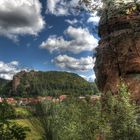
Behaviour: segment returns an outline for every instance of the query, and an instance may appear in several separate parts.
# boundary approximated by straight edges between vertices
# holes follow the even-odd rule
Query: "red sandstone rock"
[[[97,56],[95,68],[95,71],[97,79],[97,84],[100,90],[105,93],[109,90],[114,91],[112,92],[117,92],[118,86],[120,82],[120,78],[124,79],[124,80],[127,84],[133,96],[136,100],[140,100],[140,13],[140,9],[137,9],[130,14],[129,15],[125,13],[119,15],[117,11],[119,9],[114,9],[117,10],[110,16],[108,16],[109,12],[110,11],[108,11],[102,15],[99,26],[99,35],[101,38],[99,45],[97,49]]]

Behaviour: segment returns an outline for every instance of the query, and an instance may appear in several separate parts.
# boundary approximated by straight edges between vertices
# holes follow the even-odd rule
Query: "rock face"
[[[14,76],[12,82],[11,80],[12,88],[11,86],[12,92],[14,92],[16,94],[19,86],[21,83],[21,81],[22,77],[26,77],[28,74],[28,72],[24,71],[22,71],[20,72]],[[33,70],[32,72],[31,70],[30,74],[33,78],[35,72]],[[26,83],[23,84],[25,85],[23,86],[28,87],[27,85],[30,85]]]
[[[97,56],[96,60],[95,71],[97,79],[97,84],[100,90],[105,93],[109,90],[110,90],[116,94],[117,90],[121,78],[127,83],[128,87],[132,93],[133,97],[137,100],[140,101],[140,4],[136,3],[128,3],[124,5],[119,7],[113,6],[108,6],[108,8],[105,8],[100,21],[99,26],[99,34],[100,38],[99,45],[97,49]]]

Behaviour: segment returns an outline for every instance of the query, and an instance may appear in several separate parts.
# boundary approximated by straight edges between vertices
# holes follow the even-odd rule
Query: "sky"
[[[78,5],[78,0],[13,0],[0,0],[0,78],[11,80],[15,74],[22,70],[53,71],[62,71],[73,72],[78,74],[84,78],[89,81],[94,81],[95,77],[95,74],[93,70],[95,59],[96,52],[95,49],[98,45],[99,38],[97,34],[97,30],[99,19],[96,13],[90,13],[83,10],[79,10]]]

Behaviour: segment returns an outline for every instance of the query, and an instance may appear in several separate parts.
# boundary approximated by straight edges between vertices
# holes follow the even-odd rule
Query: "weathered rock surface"
[[[126,4],[126,5],[119,8],[113,7],[113,6],[105,9],[102,15],[99,25],[99,34],[100,38],[99,45],[97,49],[97,56],[96,60],[95,71],[97,79],[97,84],[100,90],[105,93],[109,90],[114,91],[112,92],[117,92],[118,86],[121,78],[126,82],[133,96],[136,100],[140,100],[140,8],[139,4],[129,3]]]
[[[11,89],[13,93],[17,94],[18,90],[19,85],[20,86],[22,80],[23,83],[23,80],[22,79],[27,77],[31,77],[29,78],[31,79],[36,76],[36,72],[34,71],[29,72],[31,73],[24,71],[22,71],[20,72],[14,76],[12,81],[11,82],[12,86]],[[24,84],[24,85],[27,90],[30,86],[29,82],[26,80],[25,79]]]

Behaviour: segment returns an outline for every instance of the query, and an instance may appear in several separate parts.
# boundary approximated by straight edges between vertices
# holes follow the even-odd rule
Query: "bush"
[[[2,120],[13,119],[15,116],[15,111],[13,107],[14,106],[9,105],[5,100],[4,102],[0,103],[0,120]]]
[[[12,119],[15,117],[15,111],[13,107],[7,103],[5,102],[2,103],[0,103],[0,140],[10,140],[14,139],[19,140],[25,140],[26,136],[26,134],[29,130],[29,128],[27,127],[23,127],[9,120]]]

